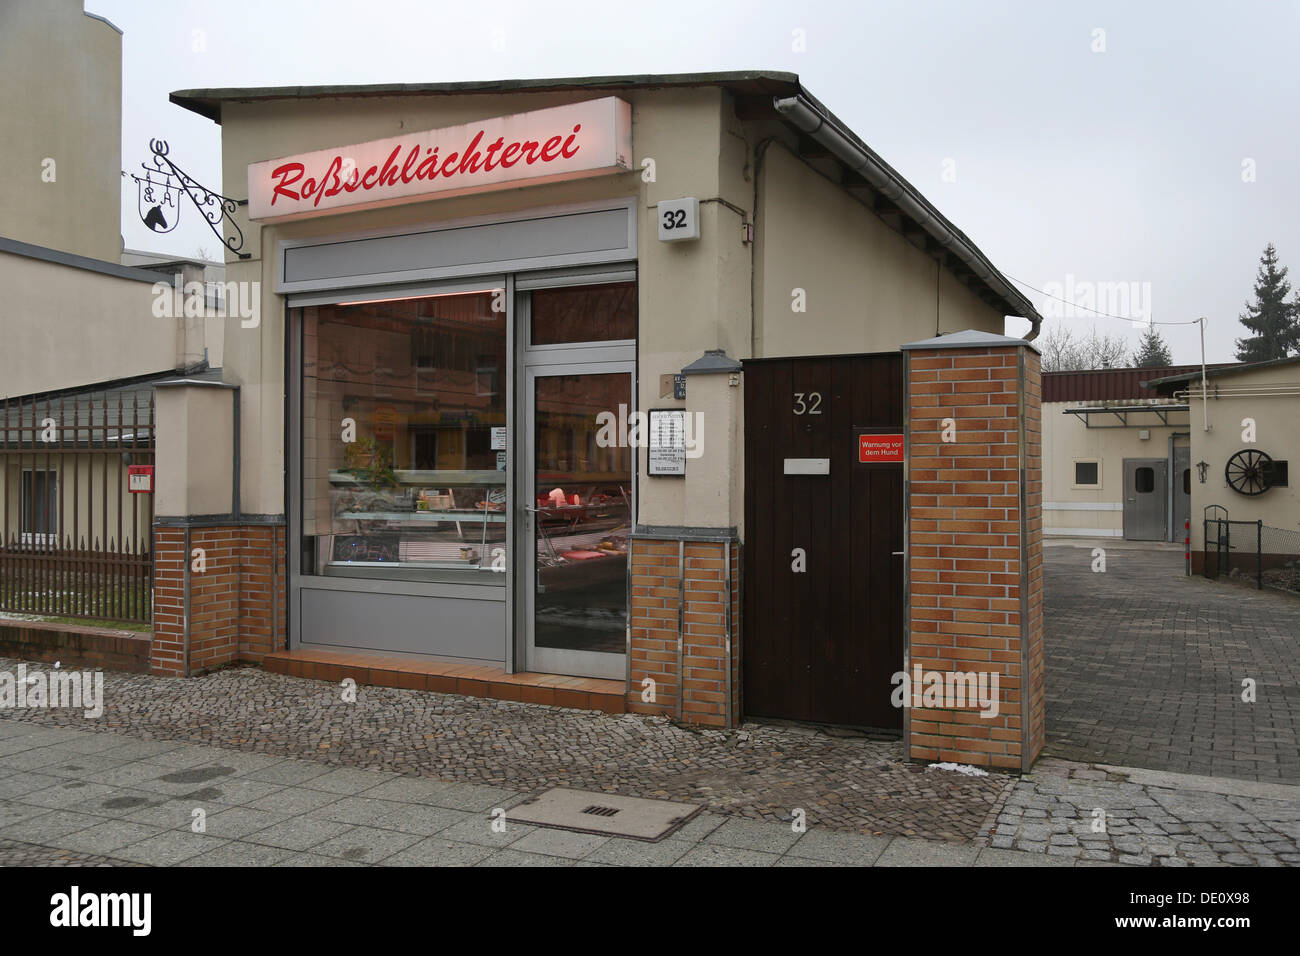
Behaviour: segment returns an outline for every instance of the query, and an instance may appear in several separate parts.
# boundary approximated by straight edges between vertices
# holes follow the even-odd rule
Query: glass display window
[[[406,577],[434,571],[504,576],[508,556],[506,472],[507,400],[507,323],[500,289],[300,308],[303,348],[302,573]]]

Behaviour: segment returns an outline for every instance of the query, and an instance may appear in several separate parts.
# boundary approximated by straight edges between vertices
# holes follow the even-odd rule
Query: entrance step
[[[509,700],[618,714],[625,713],[626,686],[623,681],[531,673],[507,674],[501,668],[485,665],[460,664],[377,653],[302,648],[266,654],[261,663],[266,670],[285,675],[335,682],[352,677],[358,684],[430,691],[493,699]]]

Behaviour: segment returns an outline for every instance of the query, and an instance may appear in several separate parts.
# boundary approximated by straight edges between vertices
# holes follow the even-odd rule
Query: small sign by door
[[[129,465],[128,470],[128,493],[153,493],[153,481],[154,465]]]
[[[686,413],[685,409],[650,409],[649,414],[649,445],[647,459],[647,473],[651,476],[685,476],[686,468],[685,427]]]
[[[904,459],[904,436],[900,434],[859,434],[858,463],[901,463]]]

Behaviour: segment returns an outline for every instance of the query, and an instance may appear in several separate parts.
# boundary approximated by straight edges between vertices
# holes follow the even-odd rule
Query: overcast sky
[[[712,2],[400,2],[396,0],[84,0],[86,8],[123,29],[123,169],[137,170],[152,136],[169,140],[174,160],[203,183],[220,186],[219,126],[168,103],[167,93],[185,88],[403,82],[759,69],[788,70],[971,237],[1005,274],[1095,308],[1172,323],[1208,316],[1208,361],[1230,361],[1262,247],[1275,242],[1283,264],[1300,265],[1300,128],[1296,120],[1300,2],[1044,3],[1040,2]],[[220,243],[190,216],[168,237],[154,235],[137,220],[133,185],[123,180],[123,232],[128,246],[191,256],[200,247],[219,253]],[[1085,332],[1091,327],[1137,339],[1134,323],[1095,317],[1026,291],[1045,316],[1055,307],[1076,314],[1048,319]],[[1162,328],[1178,363],[1201,358],[1196,326]],[[246,187],[236,182],[227,193],[241,199]],[[795,50],[799,30],[807,49]]]

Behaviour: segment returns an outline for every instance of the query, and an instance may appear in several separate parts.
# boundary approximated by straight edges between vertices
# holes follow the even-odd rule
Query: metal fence
[[[1253,575],[1258,589],[1262,588],[1266,573],[1274,569],[1293,566],[1300,561],[1300,532],[1264,525],[1262,520],[1251,521],[1229,520],[1221,507],[1212,517],[1210,508],[1204,520],[1203,555],[1203,575],[1211,579],[1234,572]]]
[[[151,390],[125,388],[71,396],[0,402],[0,610],[51,617],[146,623],[152,618],[152,495],[129,492],[127,466],[154,464],[154,404]]]

